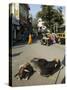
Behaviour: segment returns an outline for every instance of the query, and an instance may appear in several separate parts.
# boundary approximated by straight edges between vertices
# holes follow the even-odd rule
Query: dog
[[[18,80],[25,79],[25,80],[29,80],[29,79],[34,72],[35,72],[33,68],[30,63],[28,63],[20,65],[18,72],[13,76],[17,77],[18,75]]]
[[[36,66],[39,68],[40,72],[41,75],[45,76],[49,76],[53,74],[59,69],[61,65],[60,60],[57,60],[55,59],[51,61],[47,61],[46,59],[40,58],[33,58],[35,59],[31,60],[31,64],[32,62],[34,64],[34,68]]]

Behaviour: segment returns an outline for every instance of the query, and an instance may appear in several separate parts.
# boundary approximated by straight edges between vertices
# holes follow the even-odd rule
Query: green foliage
[[[32,22],[32,26],[35,30],[37,27],[37,19],[35,18],[33,18]]]
[[[41,6],[42,10],[38,12],[36,17],[39,18],[39,17],[43,19],[42,20],[46,23],[45,24],[47,27],[48,28],[51,30],[53,25],[56,23],[60,26],[60,25],[64,23],[62,12],[62,10],[63,9],[59,8],[57,10],[55,6],[51,6],[43,5]]]

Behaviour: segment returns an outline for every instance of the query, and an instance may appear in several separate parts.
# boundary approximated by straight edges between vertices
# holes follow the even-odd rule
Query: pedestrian
[[[55,44],[56,42],[55,38],[56,39],[55,37],[55,33],[52,33],[51,36],[52,43]]]
[[[33,35],[29,34],[28,44],[32,44],[32,36]]]
[[[28,38],[29,36],[28,40],[28,44],[32,44],[32,23],[31,18],[28,18],[28,28],[29,34]]]

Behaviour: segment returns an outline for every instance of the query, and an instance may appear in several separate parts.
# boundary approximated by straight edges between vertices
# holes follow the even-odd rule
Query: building
[[[20,4],[16,3],[12,3],[10,4],[9,5],[9,17],[12,17],[12,22],[11,20],[12,24],[12,30],[10,31],[12,34],[11,33],[12,37],[12,44],[17,41],[21,39],[21,33],[22,33],[24,28],[21,27],[25,27],[23,26],[28,24],[28,20],[27,22],[29,15],[29,11],[30,9],[28,4]]]

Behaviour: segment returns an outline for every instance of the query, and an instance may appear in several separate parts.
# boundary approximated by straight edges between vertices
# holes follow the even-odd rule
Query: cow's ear
[[[57,60],[60,61],[60,59]]]

